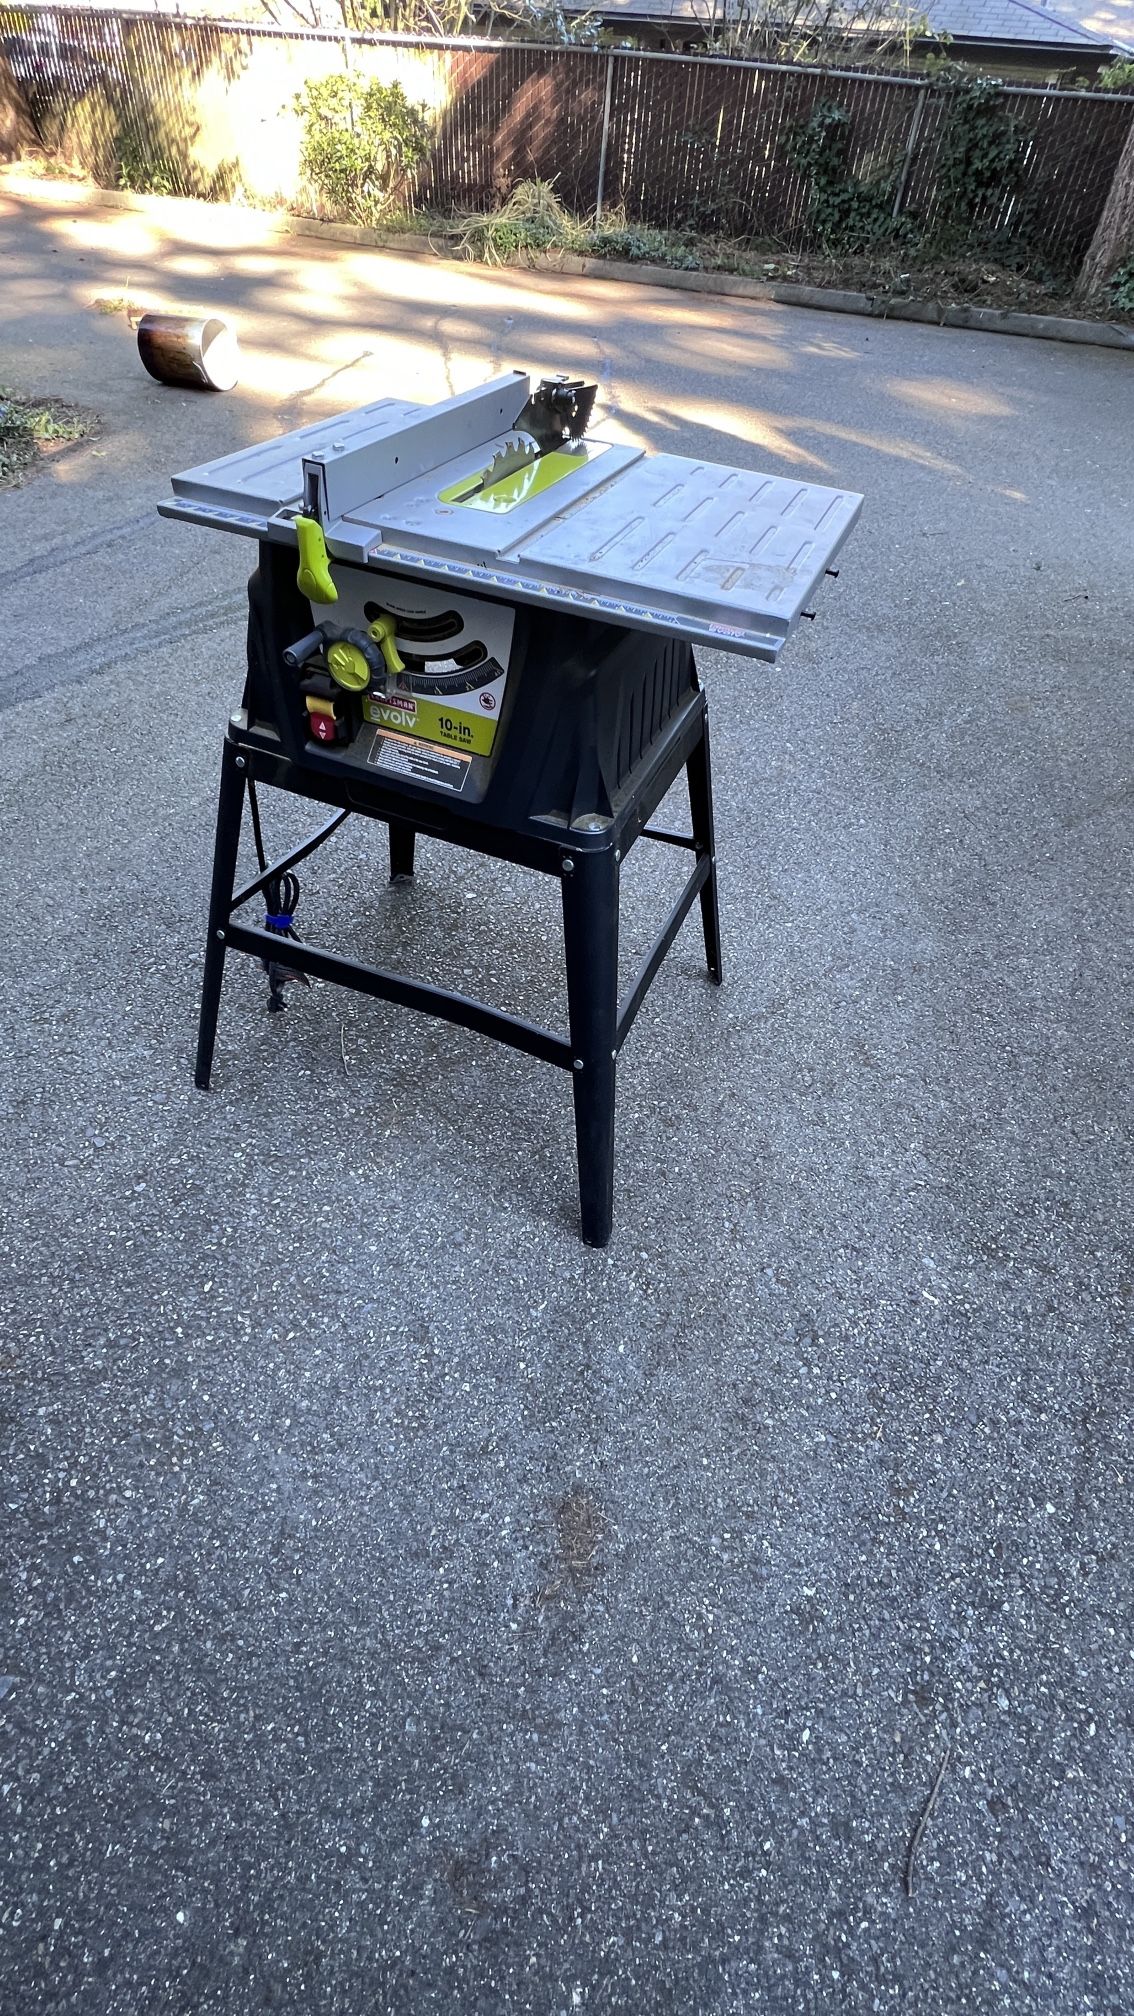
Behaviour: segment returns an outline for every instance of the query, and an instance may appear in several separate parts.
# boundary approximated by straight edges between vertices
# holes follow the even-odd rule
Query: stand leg
[[[404,878],[412,877],[414,870],[415,840],[416,836],[414,826],[402,821],[390,820],[389,825],[390,873],[391,882]]]
[[[583,1241],[598,1248],[607,1245],[612,1231],[617,1021],[619,877],[612,847],[574,856],[572,872],[562,875],[563,911],[576,1138]]]
[[[707,854],[711,863],[710,874],[700,894],[700,900],[706,958],[710,978],[718,985],[723,979],[718,903],[717,869],[715,863],[716,847],[713,816],[708,719],[707,710],[702,715],[702,736],[686,765],[693,831],[698,859]]]
[[[226,739],[223,753],[196,1063],[195,1082],[198,1089],[209,1089],[226,949],[225,941],[217,934],[226,931],[234,888],[246,780],[244,771],[236,769],[236,753]]]

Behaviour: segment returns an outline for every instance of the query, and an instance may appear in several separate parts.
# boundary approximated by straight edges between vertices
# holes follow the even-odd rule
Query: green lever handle
[[[313,603],[334,603],[339,596],[330,572],[328,555],[322,527],[316,519],[298,515],[295,520],[300,562],[297,574],[297,587]]]
[[[393,616],[383,613],[372,622],[369,628],[369,636],[380,648],[388,672],[393,675],[402,673],[405,667],[396,645],[396,623]]]

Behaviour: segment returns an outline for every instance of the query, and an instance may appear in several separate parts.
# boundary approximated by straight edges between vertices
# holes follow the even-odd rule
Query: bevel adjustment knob
[[[393,677],[405,671],[404,662],[397,648],[396,639],[396,622],[394,616],[382,612],[369,626],[369,637],[381,650],[387,671]]]
[[[353,693],[361,693],[370,685],[372,668],[362,650],[356,645],[340,639],[330,644],[326,650],[326,661],[328,670],[337,684],[346,691]]]

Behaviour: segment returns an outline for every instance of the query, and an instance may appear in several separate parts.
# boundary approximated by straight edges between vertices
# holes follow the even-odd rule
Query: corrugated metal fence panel
[[[358,38],[109,10],[4,5],[0,0],[0,43],[47,132],[67,132],[93,173],[116,180],[124,146],[146,143],[151,181],[183,194],[221,193],[230,185],[262,200],[294,201],[301,195],[299,94],[305,82],[350,63],[365,74],[398,80],[436,115],[436,142],[405,196],[418,209],[489,208],[522,179],[539,175],[582,215],[593,211],[598,191],[606,85],[611,84],[603,208],[623,207],[630,222],[761,237],[796,247],[808,242],[808,187],[789,159],[791,135],[821,101],[843,107],[851,120],[851,166],[857,175],[893,177],[905,166],[903,210],[931,222],[950,111],[948,94],[925,81],[725,60],[440,39]],[[1081,258],[1101,211],[1132,116],[1130,99],[1019,89],[1003,95],[1026,137],[1024,190],[1001,206],[1000,223],[1021,220],[1053,261]]]

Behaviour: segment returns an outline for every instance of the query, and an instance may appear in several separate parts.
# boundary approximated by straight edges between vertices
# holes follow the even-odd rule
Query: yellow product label
[[[472,714],[447,706],[443,701],[407,696],[386,699],[370,694],[363,701],[364,716],[369,722],[381,728],[420,738],[467,754],[488,755],[493,746],[497,725],[496,718]]]

